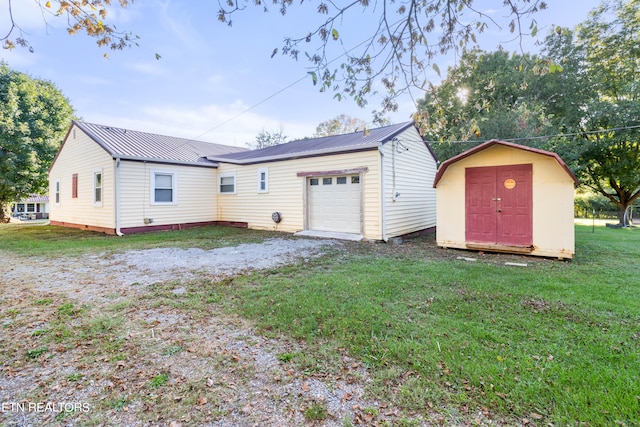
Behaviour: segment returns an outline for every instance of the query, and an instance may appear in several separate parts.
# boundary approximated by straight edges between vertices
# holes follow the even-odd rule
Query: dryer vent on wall
[[[281,213],[276,211],[277,212],[273,212],[271,218],[272,216],[272,219],[276,224],[281,222],[282,221],[282,217]]]

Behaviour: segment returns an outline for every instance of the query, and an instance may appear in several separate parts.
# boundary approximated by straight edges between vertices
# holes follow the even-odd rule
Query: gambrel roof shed
[[[437,244],[444,247],[504,252],[564,258],[572,258],[575,251],[573,211],[574,188],[578,181],[561,158],[555,153],[503,141],[493,140],[484,143],[442,163],[437,171],[433,185],[436,189],[437,221]]]

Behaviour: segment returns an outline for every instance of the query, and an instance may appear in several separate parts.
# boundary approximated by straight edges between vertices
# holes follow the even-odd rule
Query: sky
[[[323,17],[315,12],[315,3],[297,4],[284,17],[275,9],[267,13],[251,5],[233,17],[233,26],[217,21],[218,2],[211,0],[137,0],[127,8],[111,7],[107,21],[140,37],[139,46],[117,51],[97,47],[95,40],[82,34],[67,35],[65,19],[44,16],[36,6],[36,0],[13,0],[13,18],[33,47],[33,52],[23,48],[0,49],[0,61],[6,62],[10,68],[53,83],[67,97],[81,120],[111,126],[245,147],[262,131],[274,132],[281,130],[291,140],[312,136],[320,123],[344,114],[371,123],[373,110],[380,110],[380,98],[372,97],[365,108],[360,108],[350,99],[336,100],[332,92],[321,93],[312,83],[305,57],[297,61],[280,54],[271,57],[274,48],[279,48],[286,37],[301,36],[320,25]],[[586,19],[589,11],[599,4],[599,0],[547,0],[548,9],[535,14],[541,38],[558,25],[571,28]],[[330,54],[338,57],[341,51],[357,45],[371,36],[372,24],[376,23],[366,11],[353,10],[339,24],[340,42],[332,44]],[[498,45],[509,51],[520,51],[520,45],[507,30],[493,25],[479,39],[480,47],[487,51],[495,50]],[[399,110],[387,117],[393,123],[408,121],[416,110],[415,101],[423,95],[415,90],[412,97],[401,97]],[[479,0],[473,3],[504,28],[502,0]],[[9,32],[8,0],[0,0],[0,35]],[[455,63],[455,55],[435,59],[442,74]],[[523,45],[525,51],[536,52],[535,40],[527,36]],[[429,68],[425,77],[436,84],[441,77]]]

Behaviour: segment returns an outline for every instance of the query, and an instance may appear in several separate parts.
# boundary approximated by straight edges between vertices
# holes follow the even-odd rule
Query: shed
[[[437,222],[436,241],[440,247],[524,254],[569,259],[575,254],[574,226],[574,189],[578,181],[559,156],[551,152],[493,139],[443,162],[440,166],[434,181],[437,204]]]

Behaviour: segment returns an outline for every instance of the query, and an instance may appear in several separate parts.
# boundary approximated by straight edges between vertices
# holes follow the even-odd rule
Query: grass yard
[[[0,360],[6,372],[17,372],[72,353],[74,363],[101,364],[113,382],[138,379],[138,385],[95,398],[111,417],[83,421],[83,425],[112,424],[139,394],[156,416],[186,410],[172,402],[172,395],[193,402],[221,400],[228,391],[185,380],[175,383],[175,357],[197,357],[200,338],[194,329],[205,328],[212,312],[223,310],[254,322],[264,336],[298,341],[304,350],[291,350],[277,357],[307,378],[334,378],[342,375],[344,353],[366,364],[372,379],[366,392],[387,408],[399,408],[401,415],[392,423],[374,408],[363,408],[369,425],[417,425],[422,418],[443,423],[472,423],[477,412],[508,425],[640,426],[640,229],[612,229],[577,225],[576,230],[576,258],[570,262],[527,257],[436,249],[432,235],[411,240],[400,246],[349,243],[325,256],[295,265],[259,271],[220,282],[201,281],[186,285],[186,294],[174,295],[171,286],[151,286],[143,296],[132,296],[97,309],[55,295],[0,301],[3,337],[16,336],[0,352]],[[218,227],[117,237],[54,227],[0,227],[0,257],[4,251],[26,256],[77,256],[82,254],[166,246],[209,248],[258,241],[274,234]],[[131,320],[136,312],[158,310],[187,319],[166,342],[154,340],[135,329],[143,326]],[[239,365],[237,359],[201,351],[203,357],[223,370]],[[326,407],[315,402],[303,412],[310,425],[328,417]],[[34,313],[44,316],[48,309],[46,328],[34,329],[27,317]],[[64,384],[82,384],[89,372],[65,373]],[[131,359],[147,365],[126,372]],[[59,382],[48,380],[40,389],[41,394]],[[505,260],[528,264],[524,267],[504,265]],[[476,262],[460,261],[457,256],[478,258]],[[167,367],[160,370],[155,361],[166,360]]]
[[[242,243],[249,243],[261,241],[270,236],[277,236],[282,234],[227,227],[206,227],[192,228],[175,232],[159,232],[132,234],[119,237],[95,232],[57,226],[8,224],[0,226],[0,251],[9,251],[15,254],[27,256],[36,256],[54,253],[58,255],[77,256],[93,252],[135,250],[163,247],[212,249],[227,246],[232,246]]]
[[[409,242],[402,254],[358,252],[319,261],[311,270],[307,265],[239,278],[228,289],[233,308],[257,322],[266,331],[287,335],[318,345],[321,355],[342,347],[371,366],[375,381],[369,390],[372,395],[381,396],[412,414],[437,407],[455,418],[471,411],[483,410],[518,423],[541,425],[640,425],[640,230],[597,228],[594,234],[590,227],[577,226],[577,259],[568,262],[521,258],[529,267],[514,267],[494,263],[498,255],[462,254],[479,257],[478,263],[451,259],[435,259],[421,252],[419,242]],[[327,369],[331,362],[311,361],[305,355],[299,361],[305,369]]]

